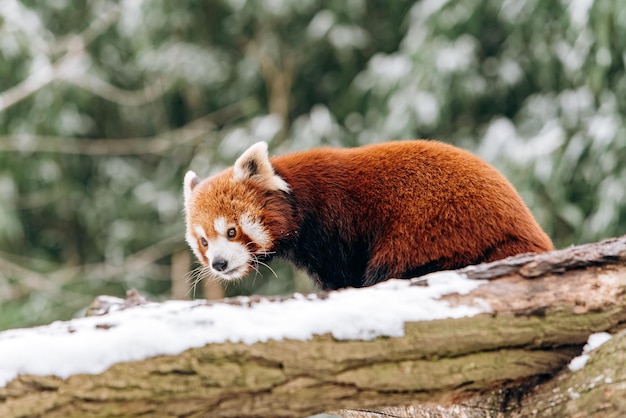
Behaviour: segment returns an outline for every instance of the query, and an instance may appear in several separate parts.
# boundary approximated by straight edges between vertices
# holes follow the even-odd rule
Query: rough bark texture
[[[215,344],[187,351],[177,356],[161,356],[138,362],[118,364],[99,375],[77,375],[64,380],[52,377],[20,376],[0,390],[0,417],[100,417],[125,416],[178,417],[282,417],[303,416],[336,409],[341,416],[380,416],[362,411],[378,407],[422,404],[386,413],[396,416],[556,417],[561,416],[624,416],[626,407],[626,371],[623,366],[626,355],[626,338],[621,334],[601,347],[582,371],[570,372],[563,368],[578,353],[590,334],[601,331],[618,332],[626,318],[626,237],[539,255],[524,255],[459,271],[471,278],[491,280],[466,296],[451,295],[446,298],[453,304],[489,303],[495,312],[468,318],[406,323],[404,338],[379,338],[373,341],[337,341],[326,334],[305,342],[288,340],[254,344]],[[424,285],[423,281],[415,280],[414,285]],[[236,300],[220,303],[240,303]]]

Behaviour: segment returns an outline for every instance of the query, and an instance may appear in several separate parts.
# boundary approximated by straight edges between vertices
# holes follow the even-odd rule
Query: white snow
[[[522,69],[518,62],[511,59],[503,59],[501,63],[499,63],[498,74],[500,78],[508,85],[514,85],[519,82],[522,78],[524,74]]]
[[[316,14],[309,24],[307,28],[307,35],[313,39],[319,39],[325,36],[333,26],[335,23],[335,15],[329,9],[324,9]]]
[[[583,348],[583,353],[579,356],[572,359],[568,366],[571,371],[577,371],[583,368],[586,364],[590,357],[589,353],[611,339],[611,334],[604,332],[596,333],[589,336],[587,344]]]
[[[254,118],[251,122],[251,135],[255,140],[256,142],[261,141],[269,141],[277,135],[282,128],[282,121],[280,116],[275,114],[271,114],[262,116]]]
[[[367,46],[369,39],[367,31],[355,25],[342,25],[336,24],[330,30],[328,36],[330,43],[337,49],[362,49]]]
[[[145,24],[144,20],[144,14],[142,11],[144,0],[122,0],[120,3],[121,10],[118,27],[122,34],[127,37],[132,37],[137,31],[142,24]]]
[[[431,125],[438,121],[440,111],[440,105],[437,96],[428,92],[422,91],[418,91],[413,98],[413,108],[416,114],[418,121],[426,125]]]
[[[580,27],[586,25],[589,17],[589,12],[592,6],[593,6],[594,0],[570,0],[568,6],[568,11],[570,15],[570,18],[573,24]]]
[[[445,7],[449,0],[424,0],[419,2],[415,3],[411,10],[411,16],[412,18],[423,22],[439,11]]]
[[[459,72],[466,71],[470,66],[474,60],[478,43],[475,38],[469,35],[462,35],[450,45],[449,42],[441,42],[442,46],[437,53],[436,62],[436,68],[445,73]]]
[[[385,92],[389,90],[400,82],[405,78],[410,75],[412,67],[411,61],[405,55],[399,54],[389,54],[377,53],[369,60],[367,70],[358,75],[355,80],[355,86],[360,89],[365,91],[374,88],[380,89],[380,92]]]
[[[204,301],[171,301],[159,304],[152,303],[111,313],[107,315],[76,319],[28,329],[17,329],[0,332],[0,388],[20,374],[53,375],[63,378],[80,373],[100,373],[118,362],[135,361],[158,355],[175,355],[187,349],[213,343],[234,342],[252,343],[286,339],[307,340],[316,335],[330,334],[338,340],[370,340],[380,336],[399,337],[404,335],[404,322],[471,316],[492,310],[485,303],[480,306],[451,306],[445,301],[439,300],[441,296],[453,293],[466,294],[486,281],[468,280],[464,275],[453,272],[441,272],[425,276],[428,286],[412,286],[409,280],[391,280],[370,288],[352,289],[329,293],[327,298],[320,298],[316,295],[297,295],[281,302],[252,301],[248,298],[238,298],[229,303],[208,303]]]
[[[588,134],[593,138],[595,146],[603,145],[607,145],[614,141],[618,133],[619,123],[613,115],[596,115],[591,118],[588,127]]]
[[[139,54],[136,64],[140,69],[149,72],[158,73],[171,76],[180,77],[191,84],[202,86],[210,86],[216,83],[220,83],[227,79],[228,75],[227,56],[221,51],[215,48],[205,48],[190,43],[172,42],[163,44],[157,48],[149,49]]]
[[[520,134],[511,120],[506,118],[497,118],[490,123],[477,151],[478,155],[497,166],[502,165],[502,161],[508,160],[516,165],[534,166],[535,176],[544,181],[548,180],[552,174],[553,168],[553,155],[565,144],[566,134],[564,128],[560,125],[558,120],[549,120],[532,137],[525,137]]]

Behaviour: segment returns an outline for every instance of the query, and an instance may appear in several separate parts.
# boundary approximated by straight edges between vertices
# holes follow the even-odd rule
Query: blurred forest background
[[[189,167],[205,177],[231,164],[240,152],[256,141],[267,140],[273,154],[324,145],[353,146],[392,139],[435,138],[472,150],[498,167],[511,180],[558,247],[626,234],[626,10],[621,0],[423,0],[419,1],[357,0],[264,0],[146,1],[0,0],[0,329],[70,318],[99,294],[122,295],[133,287],[157,300],[172,297],[171,277],[181,279],[194,267],[183,239],[181,180]],[[307,279],[276,263],[277,279],[269,272],[226,287],[226,295],[310,291]],[[201,289],[181,294],[203,296]]]

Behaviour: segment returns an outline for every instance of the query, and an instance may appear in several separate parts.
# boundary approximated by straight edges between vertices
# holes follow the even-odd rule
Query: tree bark
[[[626,408],[624,358],[626,339],[621,333],[595,352],[588,366],[577,372],[569,372],[565,366],[579,352],[590,334],[601,331],[618,332],[626,318],[626,237],[537,255],[523,255],[457,271],[471,278],[490,280],[467,295],[445,295],[450,304],[489,304],[494,312],[464,318],[405,323],[405,335],[400,338],[379,338],[372,341],[338,341],[325,334],[308,341],[282,340],[250,345],[230,343],[212,344],[173,356],[160,356],[141,361],[117,364],[100,375],[75,375],[65,379],[21,375],[0,390],[0,417],[79,417],[143,416],[162,417],[281,417],[304,416],[326,411],[352,409],[336,413],[345,416],[378,407],[423,404],[405,409],[415,416],[521,416],[620,416]],[[424,279],[413,279],[413,286],[425,285]],[[244,302],[253,303],[269,299],[257,297]],[[285,298],[268,298],[279,305]],[[217,303],[245,303],[237,299]],[[141,304],[132,299],[129,305]]]

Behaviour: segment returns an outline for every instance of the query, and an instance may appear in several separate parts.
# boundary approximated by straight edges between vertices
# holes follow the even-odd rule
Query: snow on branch
[[[54,81],[63,79],[72,80],[81,67],[84,60],[84,51],[85,47],[111,26],[118,21],[120,13],[119,7],[115,6],[104,11],[80,34],[73,35],[57,40],[53,43],[47,44],[42,37],[38,37],[37,49],[38,61],[42,67],[36,69],[25,79],[20,83],[5,91],[0,93],[0,112],[1,112],[25,99]],[[6,16],[11,21],[19,21],[25,10],[24,6],[15,3],[13,13],[18,12],[17,14],[10,14]],[[52,55],[62,55],[54,64],[50,64]]]
[[[488,305],[452,307],[439,297],[452,293],[465,294],[483,283],[453,272],[444,272],[427,276],[425,287],[406,280],[392,280],[371,288],[346,290],[322,295],[296,295],[278,303],[264,299],[252,300],[244,297],[222,303],[212,303],[204,301],[171,301],[163,303],[147,303],[141,307],[113,312],[108,315],[84,318],[28,329],[11,330],[0,333],[0,385],[4,385],[20,374],[57,376],[62,378],[81,373],[101,373],[115,363],[140,360],[157,355],[176,355],[188,349],[214,343],[239,342],[250,344],[272,340],[308,340],[317,335],[329,334],[339,340],[369,340],[379,337],[399,337],[403,335],[405,322],[462,317],[490,311]]]
[[[158,99],[174,85],[177,77],[171,76],[162,78],[158,77],[143,88],[135,91],[119,88],[89,73],[90,61],[86,53],[87,46],[120,20],[121,8],[112,4],[112,7],[104,9],[99,15],[82,33],[69,35],[55,40],[48,44],[40,36],[38,51],[37,67],[20,83],[0,93],[0,113],[27,98],[55,81],[61,81],[81,88],[97,96],[114,103],[125,106],[141,106],[152,102]],[[52,58],[59,55],[61,58]]]
[[[548,416],[557,409],[568,410],[574,401],[600,399],[585,393],[610,393],[613,400],[625,399],[622,373],[624,334],[620,332],[626,319],[626,236],[543,254],[528,254],[450,272],[440,272],[410,280],[392,280],[373,287],[285,297],[244,297],[214,301],[148,303],[135,293],[124,300],[100,296],[89,310],[95,316],[28,329],[11,330],[0,333],[0,417],[129,416],[213,416],[217,417],[304,416],[341,408],[367,408],[420,403],[477,405],[478,416],[484,416],[486,404],[491,415],[529,416],[523,405],[536,411],[535,395]],[[616,334],[597,351],[604,352],[605,360],[594,361],[593,340]],[[543,380],[550,390],[526,395]],[[588,340],[584,355],[591,355],[591,361],[574,360]],[[558,386],[576,381],[574,388]],[[563,372],[564,378],[545,379]],[[530,395],[526,402],[514,401]]]

